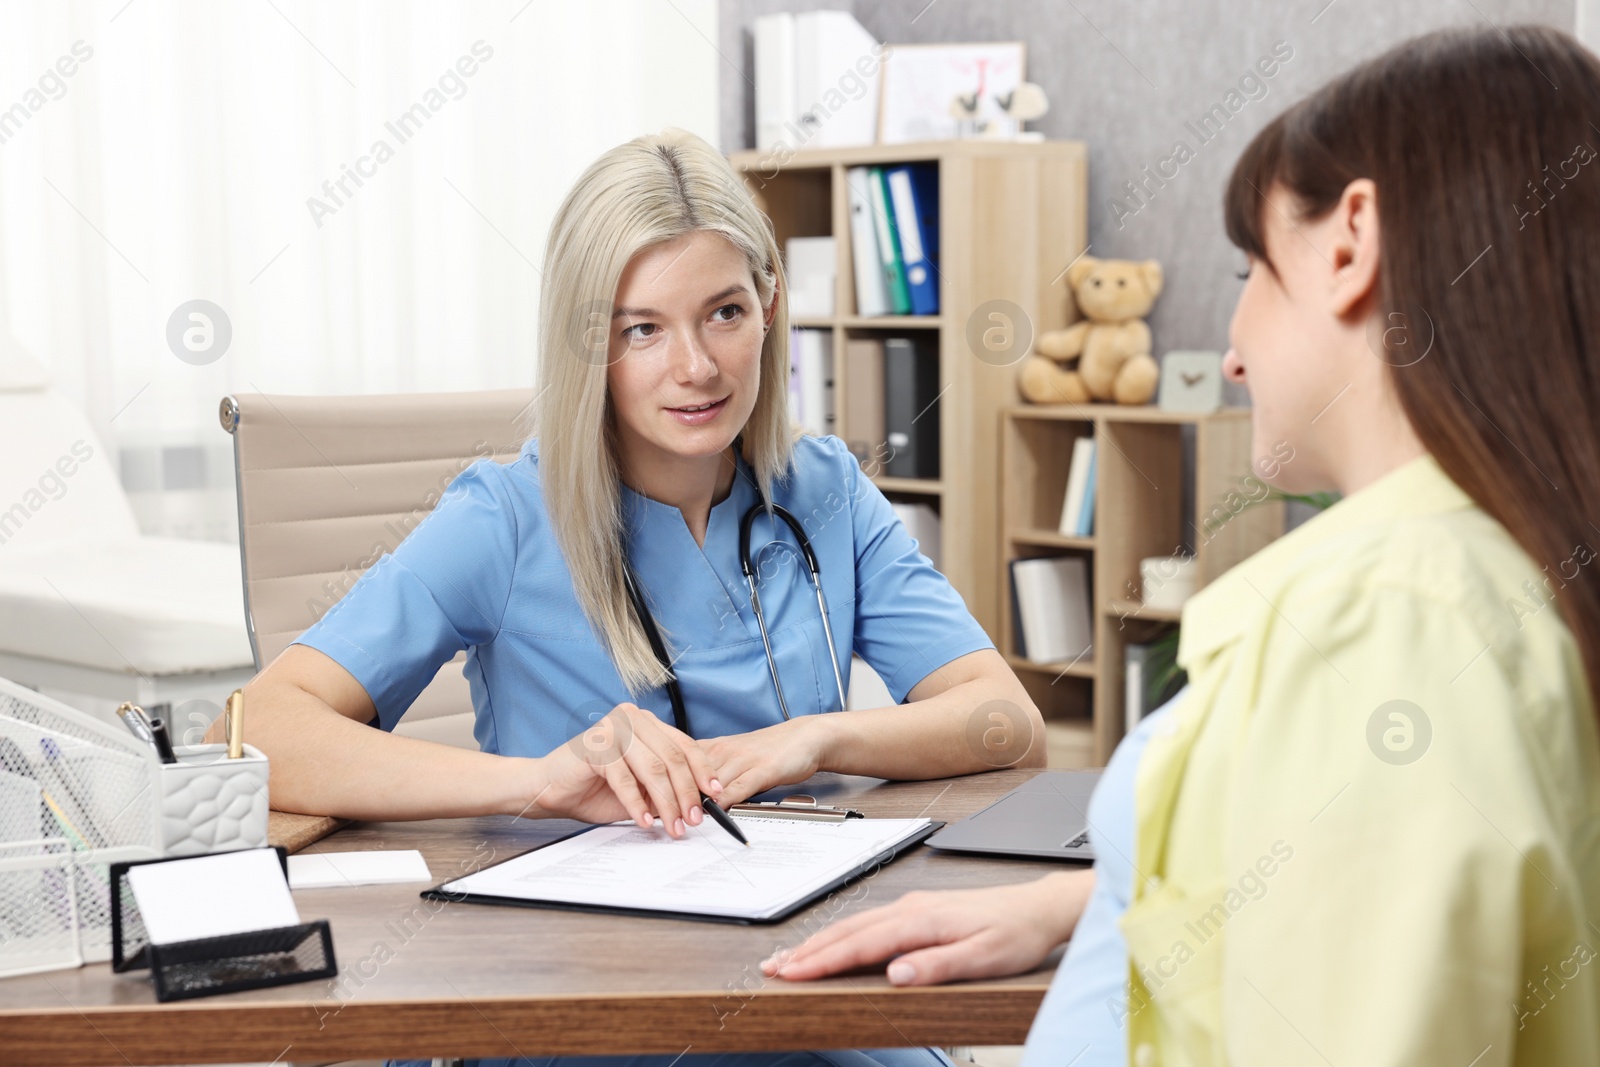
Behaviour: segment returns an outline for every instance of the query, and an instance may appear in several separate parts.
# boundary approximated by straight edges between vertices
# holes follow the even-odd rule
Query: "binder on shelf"
[[[865,317],[883,316],[890,313],[888,293],[878,245],[877,228],[874,220],[870,187],[873,180],[867,166],[849,168],[846,176],[851,227],[850,236],[857,315]]]
[[[1080,529],[1091,467],[1096,447],[1095,437],[1091,436],[1080,436],[1075,440],[1069,464],[1069,471],[1058,529],[1061,534],[1067,536],[1081,536]]]
[[[879,53],[880,43],[847,11],[822,10],[798,13],[794,17],[794,48],[795,102],[804,139],[793,147],[833,147],[870,145],[876,142],[882,64],[876,65],[868,76],[861,73],[860,62]],[[865,83],[865,90],[860,96],[839,101],[839,81],[848,73]]]
[[[907,289],[903,262],[889,196],[882,168],[869,167],[869,192],[881,267],[884,275],[891,314],[908,314],[911,306]]]
[[[875,338],[847,338],[845,346],[844,376],[845,380],[844,427],[847,447],[863,466],[874,472],[887,455],[884,398],[884,345],[882,339]],[[871,269],[878,270],[875,260]]]
[[[756,18],[754,25],[754,52],[756,73],[755,96],[757,148],[768,150],[786,142],[793,143],[799,111],[795,101],[796,82],[795,67],[795,17],[793,13],[784,12]]]
[[[833,379],[832,334],[830,330],[796,328],[792,334],[790,407],[795,421],[805,433],[815,436],[824,436],[833,432],[834,417],[833,406],[834,383]]]
[[[861,73],[862,58],[879,56],[880,44],[848,11],[815,11],[796,14],[785,12],[756,18],[754,28],[756,135],[758,149],[869,145],[875,143],[882,65],[875,65],[869,75]],[[830,105],[830,98],[839,96],[838,82],[846,73],[861,80],[866,90],[859,95]]]
[[[1034,663],[1085,662],[1093,653],[1092,623],[1087,566],[1081,555],[1015,560],[1011,564],[1027,658]]]
[[[906,337],[884,339],[884,367],[885,425],[889,453],[885,473],[891,477],[937,479],[940,475],[939,365],[937,351],[928,351],[915,339]]]
[[[897,234],[911,314],[934,315],[940,311],[938,260],[939,234],[938,211],[938,167],[931,163],[912,163],[886,169],[885,178],[891,203],[894,227]]]

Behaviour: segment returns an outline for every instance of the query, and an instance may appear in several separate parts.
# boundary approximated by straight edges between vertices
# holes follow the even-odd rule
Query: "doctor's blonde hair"
[[[742,432],[743,456],[755,473],[761,498],[770,502],[772,486],[789,472],[794,438],[788,409],[789,329],[782,261],[772,227],[728,161],[703,139],[685,131],[671,128],[626,142],[605,153],[582,173],[554,216],[544,256],[539,326],[539,384],[533,424],[546,509],[569,570],[578,602],[605,645],[625,685],[635,697],[670,677],[656,658],[628,596],[623,573],[629,533],[624,529],[614,423],[606,375],[611,315],[623,271],[636,252],[698,230],[720,234],[745,256],[762,308],[777,298],[775,313],[761,346],[759,387],[753,411]]]

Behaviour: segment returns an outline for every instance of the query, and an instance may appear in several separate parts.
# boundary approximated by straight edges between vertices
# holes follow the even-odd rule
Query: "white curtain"
[[[337,393],[456,390],[528,385],[533,379],[539,268],[548,221],[572,181],[601,151],[641,133],[676,124],[717,143],[717,86],[721,70],[714,0],[500,0],[470,3],[311,2],[307,0],[109,0],[63,3],[41,1],[0,6],[0,328],[40,359],[122,458],[122,474],[147,532],[225,538],[233,532],[226,439],[216,423],[217,400],[228,392]],[[181,360],[168,343],[168,318],[192,299],[220,306],[233,334],[226,352],[208,364]]]
[[[1575,34],[1589,49],[1600,51],[1600,0],[1575,0]]]

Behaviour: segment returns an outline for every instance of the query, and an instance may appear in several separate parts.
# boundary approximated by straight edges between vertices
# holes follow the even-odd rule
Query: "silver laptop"
[[[1102,771],[1048,771],[1040,773],[980,811],[935,833],[925,843],[941,850],[995,854],[1076,861],[1092,861],[1095,857],[1087,819],[1088,802]]]

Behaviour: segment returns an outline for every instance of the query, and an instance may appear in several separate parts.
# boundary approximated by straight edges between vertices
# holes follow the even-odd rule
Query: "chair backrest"
[[[233,435],[247,624],[257,668],[270,661],[343,596],[366,569],[397,545],[431,510],[448,484],[472,462],[486,458],[501,462],[514,459],[526,437],[532,389],[438,394],[326,397],[237,394],[222,400],[221,424]],[[472,706],[460,655],[440,671],[407,712],[397,731],[473,748]]]

